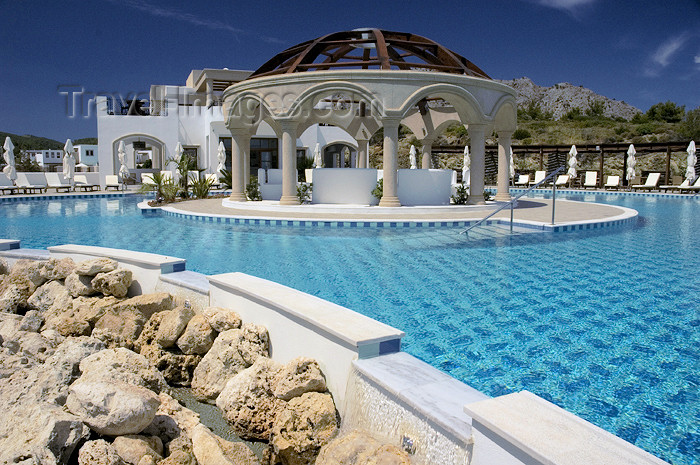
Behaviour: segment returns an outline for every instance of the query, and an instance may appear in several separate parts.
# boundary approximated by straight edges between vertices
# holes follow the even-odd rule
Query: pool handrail
[[[472,229],[482,224],[487,220],[507,207],[511,207],[510,230],[512,234],[513,226],[513,208],[518,199],[519,199],[536,188],[552,179],[565,168],[565,166],[561,166],[541,180],[531,186],[523,192],[502,205],[485,217],[460,232],[460,234],[467,234]],[[552,200],[552,224],[554,224],[555,201],[556,189],[555,183],[552,188],[553,195]]]

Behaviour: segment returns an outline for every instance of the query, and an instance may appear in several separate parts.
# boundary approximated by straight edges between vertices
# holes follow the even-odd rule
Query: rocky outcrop
[[[113,445],[102,439],[86,442],[80,449],[78,457],[78,465],[127,465],[118,454]]]
[[[199,424],[194,429],[192,439],[192,449],[195,457],[199,465],[261,465],[254,453],[244,443],[227,441],[215,435],[203,425]]]
[[[40,276],[47,281],[58,280],[65,280],[69,274],[70,274],[75,270],[76,266],[75,262],[69,257],[61,259],[50,258],[43,266],[40,270]]]
[[[176,342],[187,326],[188,322],[194,316],[194,312],[191,308],[179,307],[170,311],[162,312],[159,326],[154,338],[153,342],[162,348],[166,349],[174,346]]]
[[[516,90],[517,94],[516,100],[518,109],[526,109],[531,103],[538,105],[543,112],[552,112],[554,119],[558,120],[572,109],[578,107],[584,114],[590,107],[592,103],[602,102],[604,116],[614,118],[619,117],[629,120],[636,114],[641,112],[640,110],[624,102],[608,98],[598,94],[589,89],[567,83],[561,83],[548,87],[540,87],[527,77],[517,79],[498,81],[511,87]]]
[[[141,460],[146,456],[151,456],[154,460],[158,461],[163,459],[163,444],[159,436],[129,435],[116,437],[112,444],[118,455],[126,462],[132,465],[138,465]]]
[[[335,465],[339,464],[352,465],[410,465],[411,461],[407,453],[393,445],[382,443],[364,431],[355,430],[334,439],[322,448],[316,460],[315,465]]]
[[[325,379],[318,364],[315,360],[307,358],[299,357],[284,365],[276,377],[273,394],[278,398],[287,401],[308,392],[326,392],[327,390]]]
[[[133,280],[132,272],[130,270],[122,269],[116,269],[106,273],[99,273],[92,279],[91,284],[93,289],[105,295],[112,295],[116,297],[125,297]]]
[[[75,298],[79,296],[89,296],[99,293],[93,286],[92,283],[93,277],[77,274],[75,271],[69,274],[65,280],[65,286],[71,296]]]
[[[128,307],[132,307],[138,310],[148,319],[155,313],[167,310],[171,310],[173,307],[173,298],[169,293],[160,292],[156,293],[145,294],[132,297],[121,302],[114,307],[117,312],[124,308]]]
[[[239,315],[235,312],[229,309],[218,307],[207,307],[201,314],[206,318],[210,325],[215,331],[220,333],[232,329],[237,329],[241,327],[242,321]]]
[[[116,270],[119,264],[115,260],[108,258],[96,258],[82,261],[77,264],[74,271],[79,275],[88,276],[93,277],[100,273],[107,273]]]
[[[135,342],[140,335],[147,320],[141,312],[132,307],[127,307],[118,311],[110,308],[95,324],[92,336],[104,341],[110,347],[120,347],[133,348]]]
[[[150,364],[148,360],[143,356],[125,348],[103,350],[86,357],[80,362],[81,380],[106,381],[119,381],[143,387],[158,393],[166,389],[167,385],[162,374]]]
[[[190,320],[182,334],[177,341],[177,345],[184,354],[190,354],[205,355],[211,348],[217,334],[211,326],[205,316],[201,315],[196,315]]]
[[[217,336],[211,349],[203,358],[195,370],[192,382],[193,394],[197,399],[211,403],[215,401],[229,379],[246,368],[251,366],[259,357],[268,357],[269,345],[269,337],[266,329],[258,325],[245,324],[241,328],[224,331]]]

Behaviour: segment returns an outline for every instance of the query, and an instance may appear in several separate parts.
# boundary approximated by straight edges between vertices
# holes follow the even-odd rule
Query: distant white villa
[[[449,204],[452,170],[430,170],[430,155],[433,142],[450,124],[463,124],[471,137],[470,203],[484,204],[485,139],[494,132],[498,137],[498,200],[509,200],[509,154],[517,115],[514,89],[497,82],[464,57],[428,39],[414,34],[373,29],[361,29],[334,33],[299,44],[278,53],[253,72],[223,69],[192,70],[184,86],[152,85],[148,99],[133,98],[123,103],[103,96],[97,99],[98,136],[102,184],[105,176],[119,172],[118,146],[125,143],[129,170],[137,169],[137,164],[150,157],[152,169],[165,169],[179,144],[195,160],[200,171],[215,173],[218,165],[217,148],[222,141],[226,149],[226,168],[232,170],[232,201],[246,201],[245,186],[259,168],[279,170],[265,176],[276,183],[276,199],[287,205],[297,204],[297,166],[303,157],[311,158],[317,144],[322,152],[323,168],[357,168],[353,170],[322,170],[313,172],[314,202],[321,198],[326,203],[367,203],[378,178],[383,179],[382,207]],[[398,169],[398,141],[400,124],[410,129],[421,143],[416,169],[409,172]],[[382,173],[369,165],[369,140],[380,127],[383,133]]]
[[[63,155],[63,150],[46,150],[26,150],[25,153],[35,160],[40,167],[45,171],[54,171],[62,169]],[[98,165],[98,145],[81,144],[74,147],[76,163],[79,164],[81,163],[89,167],[94,167]]]

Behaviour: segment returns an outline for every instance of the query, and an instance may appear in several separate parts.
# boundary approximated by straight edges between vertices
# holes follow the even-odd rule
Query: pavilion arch
[[[151,135],[140,133],[134,133],[123,135],[111,142],[112,150],[112,158],[113,174],[118,174],[120,163],[118,159],[118,149],[120,142],[124,141],[125,146],[131,145],[137,141],[150,143],[155,153],[153,153],[153,168],[159,168],[165,165],[166,145],[163,141]],[[136,167],[134,152],[132,146],[132,152],[128,153],[127,147],[127,168],[132,169]]]
[[[440,83],[423,87],[418,90],[409,97],[398,110],[401,115],[405,116],[423,99],[431,96],[441,98],[447,102],[452,104],[464,124],[484,122],[485,116],[477,99],[468,91],[462,87],[452,84]]]
[[[258,92],[252,90],[243,92],[230,101],[227,101],[224,108],[225,122],[228,127],[248,128],[252,130],[256,127],[259,122],[273,116],[274,114],[268,103]]]
[[[494,108],[493,116],[494,130],[497,132],[514,132],[517,127],[517,105],[515,99],[508,96],[503,96],[497,103]]]
[[[343,81],[333,81],[329,82],[323,82],[312,86],[306,89],[298,95],[289,111],[291,113],[300,110],[304,107],[308,109],[313,109],[321,100],[319,96],[334,93],[349,93],[353,98],[357,96],[364,99],[370,106],[372,115],[378,115],[383,113],[384,109],[382,103],[372,91],[365,86],[351,82]]]

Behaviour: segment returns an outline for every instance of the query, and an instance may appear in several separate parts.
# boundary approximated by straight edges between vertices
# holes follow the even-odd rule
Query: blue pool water
[[[418,229],[338,229],[224,225],[167,217],[144,217],[136,210],[136,198],[80,199],[0,203],[0,238],[21,238],[23,247],[37,248],[66,243],[97,245],[166,254],[186,258],[188,269],[208,274],[239,271],[273,280],[332,301],[406,331],[404,350],[492,396],[527,389],[676,465],[700,464],[700,280],[698,276],[700,201],[694,199],[605,195],[587,193],[571,199],[623,205],[640,211],[638,225],[587,233],[527,234],[512,237],[480,235],[467,239],[452,228]]]

